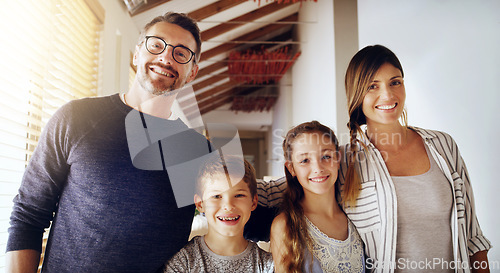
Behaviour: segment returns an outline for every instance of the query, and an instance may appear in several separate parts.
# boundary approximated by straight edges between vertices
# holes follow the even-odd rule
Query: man
[[[77,100],[64,105],[47,124],[25,173],[19,193],[15,198],[7,247],[7,272],[36,272],[40,257],[43,231],[52,223],[42,267],[42,272],[153,272],[158,269],[187,242],[191,227],[194,205],[178,208],[165,166],[163,170],[139,168],[132,162],[129,145],[135,145],[127,139],[126,117],[131,113],[139,113],[143,120],[147,115],[141,112],[141,105],[157,97],[167,97],[166,106],[160,114],[148,119],[158,119],[165,131],[172,130],[181,132],[187,128],[179,119],[171,119],[171,106],[175,97],[168,94],[194,80],[198,70],[197,61],[200,57],[201,41],[198,27],[192,19],[182,14],[168,13],[152,20],[142,31],[134,56],[134,63],[137,67],[137,74],[131,90],[121,98],[118,94],[105,97]],[[197,140],[205,139],[198,135]]]

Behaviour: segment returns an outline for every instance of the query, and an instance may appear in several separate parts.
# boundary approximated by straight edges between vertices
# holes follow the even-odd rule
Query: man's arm
[[[6,273],[28,273],[32,272],[35,273],[37,272],[40,259],[40,252],[34,250],[28,249],[23,250],[11,251],[6,253]]]

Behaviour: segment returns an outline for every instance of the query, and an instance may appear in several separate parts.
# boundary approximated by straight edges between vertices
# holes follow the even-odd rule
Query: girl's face
[[[303,133],[297,137],[292,144],[292,151],[291,160],[285,163],[287,168],[292,175],[296,177],[303,188],[306,195],[311,193],[319,195],[327,193],[334,193],[334,185],[338,175],[339,163],[340,157],[335,145],[328,136],[320,132]]]
[[[389,63],[384,63],[378,70],[375,75],[373,80],[370,84],[367,92],[363,100],[362,108],[363,112],[366,117],[367,125],[372,126],[377,124],[392,125],[398,122],[399,117],[402,115],[405,101],[405,89],[401,71]]]

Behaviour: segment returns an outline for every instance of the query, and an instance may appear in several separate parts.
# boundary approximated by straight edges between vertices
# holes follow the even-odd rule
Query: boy
[[[257,185],[254,169],[248,161],[232,156],[223,157],[223,163],[220,156],[209,158],[202,167],[198,177],[196,193],[194,199],[197,209],[206,216],[208,224],[208,233],[203,236],[196,236],[170,260],[166,263],[164,272],[273,272],[273,264],[271,254],[259,248],[256,243],[246,240],[243,235],[244,227],[250,217],[251,213],[257,206]]]

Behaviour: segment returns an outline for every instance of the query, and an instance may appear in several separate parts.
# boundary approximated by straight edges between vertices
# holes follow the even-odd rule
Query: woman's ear
[[[197,209],[200,213],[203,213],[204,212],[204,208],[202,199],[199,195],[195,194],[194,197],[194,202]]]
[[[292,176],[296,176],[295,173],[292,162],[288,161],[286,161],[285,164],[285,166]]]

